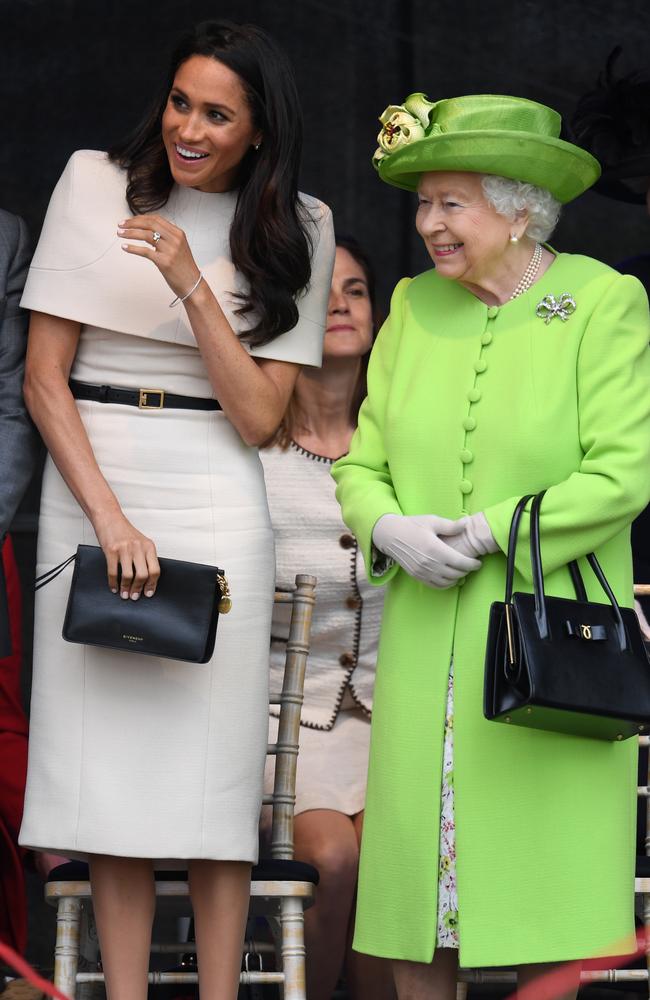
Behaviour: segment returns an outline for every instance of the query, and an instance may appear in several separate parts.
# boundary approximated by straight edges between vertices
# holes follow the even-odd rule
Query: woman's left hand
[[[471,558],[479,558],[487,554],[498,552],[499,547],[495,540],[486,518],[482,511],[460,519],[455,523],[462,524],[462,532],[448,536],[442,536],[443,541],[457,551]]]
[[[199,278],[200,272],[188,244],[184,231],[166,219],[156,214],[145,214],[127,219],[120,223],[117,231],[119,236],[132,240],[142,241],[148,245],[122,244],[122,249],[127,253],[147,258],[155,264],[176,296],[182,297],[189,291]]]

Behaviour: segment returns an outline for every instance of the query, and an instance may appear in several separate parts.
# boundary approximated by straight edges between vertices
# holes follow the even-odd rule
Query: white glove
[[[462,530],[450,537],[447,543],[458,552],[464,555],[475,558],[483,555],[498,552],[500,548],[495,540],[484,513],[480,512],[465,517],[454,523],[462,526]],[[443,540],[447,540],[443,532]]]
[[[433,515],[405,516],[393,514],[385,514],[378,519],[373,529],[372,540],[377,549],[393,559],[411,576],[432,587],[443,589],[453,586],[458,580],[481,567],[481,562],[455,550],[439,536],[455,536],[463,530],[463,522],[451,520]]]

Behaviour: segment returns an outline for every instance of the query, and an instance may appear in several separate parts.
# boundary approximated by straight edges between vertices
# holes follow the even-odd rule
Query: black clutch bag
[[[128,601],[112,593],[107,584],[106,560],[101,547],[80,544],[75,555],[37,579],[36,589],[46,585],[71,562],[75,563],[62,632],[63,638],[70,642],[99,646],[196,663],[205,663],[212,658],[220,610],[225,614],[231,607],[228,585],[222,570],[213,566],[159,557],[161,573],[154,597]]]
[[[604,740],[623,740],[650,729],[650,668],[635,612],[620,607],[594,554],[586,557],[609,602],[602,604],[588,601],[577,562],[568,564],[576,594],[575,600],[545,595],[540,545],[539,515],[543,492],[534,497],[531,512],[530,548],[534,593],[512,593],[518,530],[522,514],[531,496],[523,497],[515,509],[509,533],[505,601],[491,604],[485,662],[484,715],[490,721]]]

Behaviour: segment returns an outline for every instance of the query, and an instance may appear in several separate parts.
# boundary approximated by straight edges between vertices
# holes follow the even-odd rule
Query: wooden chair
[[[291,605],[291,613],[282,692],[269,700],[280,707],[277,743],[268,745],[268,754],[275,756],[274,792],[263,800],[272,806],[271,857],[253,868],[251,882],[251,912],[276,920],[279,926],[279,969],[275,971],[251,970],[248,955],[240,979],[241,984],[281,984],[285,1000],[306,1000],[305,981],[304,910],[312,901],[319,874],[312,866],[293,860],[293,827],[300,718],[312,615],[315,598],[316,577],[298,574],[294,592],[275,593],[275,602]],[[91,984],[104,981],[103,973],[97,970],[97,943],[92,912],[92,899],[86,863],[71,862],[52,870],[45,888],[46,902],[57,908],[54,983],[62,992],[77,1000],[90,995]],[[156,872],[157,908],[177,917],[191,915],[186,872]],[[196,971],[149,972],[149,982],[153,984],[189,984],[199,981]],[[175,942],[152,944],[152,952],[180,955],[193,951],[193,942]]]
[[[648,753],[645,780],[645,784],[638,787],[638,797],[645,800],[645,822],[644,855],[637,857],[635,891],[642,897],[642,911],[645,930],[646,962],[645,977],[648,982],[648,993],[650,997],[650,740],[648,736],[640,737],[640,747],[646,749]],[[650,595],[650,584],[634,584],[634,594],[636,598]]]

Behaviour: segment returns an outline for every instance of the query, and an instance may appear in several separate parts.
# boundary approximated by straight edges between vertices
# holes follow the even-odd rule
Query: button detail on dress
[[[462,479],[459,485],[460,490],[462,494],[470,494],[473,489],[473,484],[467,479]]]
[[[345,549],[349,549],[354,546],[355,542],[354,536],[348,533],[345,533],[340,536],[339,541],[340,546]]]
[[[474,403],[479,401],[481,397],[481,391],[476,387],[474,387],[469,390],[467,394],[467,398],[470,402]]]
[[[346,599],[345,603],[347,608],[352,610],[356,610],[361,606],[361,602],[360,598],[354,595],[349,595]]]
[[[463,464],[468,464],[472,462],[474,457],[473,453],[468,449],[463,449],[460,453],[460,459]]]
[[[481,337],[481,344],[485,346],[490,345],[493,339],[493,335],[491,331],[486,330]]]
[[[487,362],[483,359],[479,359],[474,363],[474,368],[477,373],[483,373],[487,368]]]
[[[341,666],[349,668],[355,665],[355,657],[353,653],[349,652],[345,652],[339,656],[339,662]]]
[[[499,306],[490,306],[487,310],[487,315],[489,319],[493,319],[498,315],[499,311]]]
[[[476,427],[476,419],[470,416],[465,418],[462,423],[463,428],[468,431],[473,431]]]

